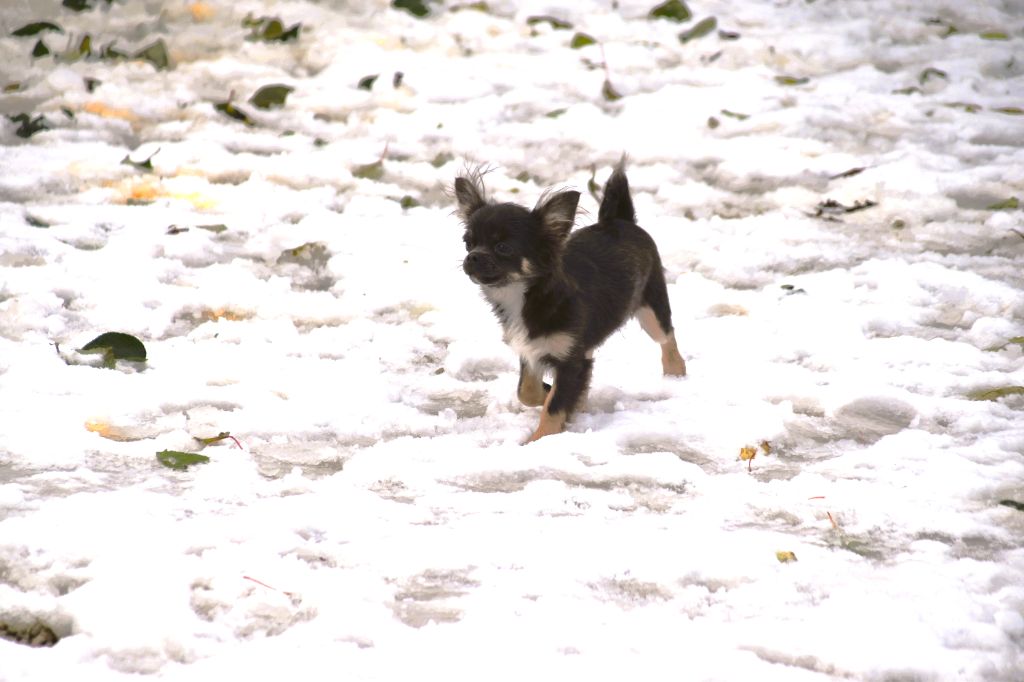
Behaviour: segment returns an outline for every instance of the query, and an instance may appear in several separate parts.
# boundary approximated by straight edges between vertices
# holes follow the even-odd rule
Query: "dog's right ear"
[[[473,213],[483,206],[486,202],[483,186],[478,177],[471,176],[467,177],[461,176],[456,178],[454,186],[456,199],[458,204],[458,212],[464,221],[468,221]]]

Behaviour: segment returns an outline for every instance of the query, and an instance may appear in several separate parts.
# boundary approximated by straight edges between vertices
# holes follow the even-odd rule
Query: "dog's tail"
[[[598,219],[599,223],[606,224],[616,219],[628,221],[632,223],[636,222],[635,212],[630,193],[628,181],[625,172],[625,166],[626,156],[622,156],[606,183],[602,200],[599,208]]]

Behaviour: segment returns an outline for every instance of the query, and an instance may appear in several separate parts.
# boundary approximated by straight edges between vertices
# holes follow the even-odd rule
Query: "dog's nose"
[[[479,251],[472,251],[466,256],[465,263],[466,267],[477,269],[486,262],[484,257]]]

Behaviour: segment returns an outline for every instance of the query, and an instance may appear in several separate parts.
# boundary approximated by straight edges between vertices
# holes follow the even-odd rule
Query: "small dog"
[[[527,442],[560,432],[587,391],[592,371],[594,350],[630,317],[636,315],[643,329],[661,346],[663,373],[682,377],[687,372],[675,339],[662,265],[654,240],[637,224],[623,161],[616,166],[606,184],[596,224],[572,232],[580,193],[566,190],[544,193],[532,211],[512,203],[494,203],[486,199],[480,170],[456,178],[454,187],[459,213],[465,224],[466,256],[462,265],[466,274],[478,285],[504,328],[504,341],[520,355],[519,400],[527,406],[543,406],[539,425]],[[542,381],[545,370],[552,370],[554,377],[550,386]]]

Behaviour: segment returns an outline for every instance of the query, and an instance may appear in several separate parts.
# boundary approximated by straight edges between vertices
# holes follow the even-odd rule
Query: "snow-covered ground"
[[[693,0],[689,22],[647,18],[655,0],[463,3],[420,19],[383,2],[123,0],[77,13],[52,0],[5,0],[0,29],[0,473],[0,680],[127,679],[144,672],[168,679],[523,680],[1022,680],[1024,669],[1024,394],[1024,246],[1024,5],[1017,1]],[[495,198],[532,204],[546,186],[579,187],[588,215],[597,215],[589,181],[600,184],[625,150],[639,216],[662,250],[681,348],[691,374],[681,381],[660,376],[659,350],[633,322],[599,350],[591,394],[566,433],[522,447],[538,416],[514,399],[518,363],[478,291],[461,272],[462,232],[447,188],[467,162],[494,165],[486,181]],[[133,334],[145,344],[149,361],[108,367],[76,350],[108,330]],[[246,15],[302,25],[296,41],[247,41]],[[132,55],[163,38],[172,68],[98,58],[104,47]],[[257,110],[248,97],[270,83],[294,87],[281,109]],[[206,454],[211,461],[177,472],[157,461],[163,449]],[[64,29],[16,38],[11,31],[45,19]],[[714,15],[717,29],[684,43],[676,36]],[[23,138],[17,131],[42,114],[51,128]],[[231,97],[251,126],[214,108]],[[60,58],[30,56],[39,38]],[[27,647],[28,637],[59,640],[53,647]],[[599,42],[572,49],[577,31]],[[603,97],[605,78],[622,99]]]

